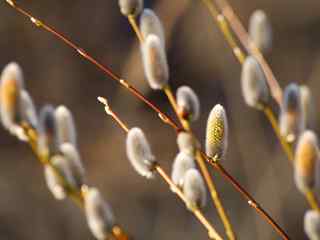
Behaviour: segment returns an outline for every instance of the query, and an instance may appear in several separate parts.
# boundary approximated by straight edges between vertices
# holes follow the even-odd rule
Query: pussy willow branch
[[[280,107],[281,106],[282,100],[282,90],[271,69],[262,54],[251,39],[249,35],[234,12],[229,3],[225,0],[216,0],[222,12],[223,13],[219,13],[219,11],[213,0],[203,0],[209,11],[212,16],[216,21],[225,38],[229,44],[241,65],[244,60],[244,54],[236,43],[236,41],[233,36],[233,33],[230,31],[229,24],[237,37],[248,52],[256,58],[265,74],[271,93],[271,94]],[[293,153],[291,147],[285,139],[281,136],[277,120],[276,121],[275,115],[270,107],[263,108],[263,110],[271,125],[274,130],[279,141],[289,160],[293,163]],[[313,191],[309,191],[304,195],[312,209],[319,210],[320,208],[317,202],[316,197]],[[235,54],[239,52],[241,54]],[[225,17],[228,21],[227,23]]]
[[[159,164],[160,163],[156,163],[154,170],[156,170],[163,180],[168,184],[170,189],[186,204],[187,200],[184,194],[179,187],[176,186],[172,181],[168,175]],[[218,240],[222,240],[222,238],[217,232],[212,225],[206,218],[198,207],[194,207],[196,208],[191,209],[192,212],[195,216],[202,224],[202,225],[207,229],[209,237]],[[98,97],[98,101],[104,105],[104,108],[107,115],[111,116],[111,117],[119,126],[122,130],[127,133],[129,132],[129,128],[127,124],[123,122],[120,118],[111,108],[108,103],[106,99],[102,97]]]
[[[67,195],[80,209],[84,209],[84,197],[87,191],[88,187],[87,185],[83,184],[79,190],[70,185],[61,172],[51,163],[50,158],[48,154],[41,154],[38,150],[37,146],[38,138],[37,132],[27,124],[23,123],[21,126],[27,136],[28,142],[27,142],[38,160],[40,161],[43,166],[49,165],[53,170],[56,175],[66,188]],[[127,240],[129,239],[127,235],[124,231],[119,225],[115,225],[112,229],[112,233],[113,237],[117,240]],[[109,239],[104,239],[107,240]]]
[[[214,0],[218,3],[216,5],[213,0],[202,0],[208,8],[213,18],[217,21],[219,26],[222,31],[228,42],[230,37],[233,38],[233,33],[229,30],[229,25],[241,43],[247,51],[249,53],[255,57],[261,66],[266,76],[267,82],[270,88],[271,94],[280,107],[282,103],[282,90],[279,84],[270,67],[259,50],[251,40],[249,35],[230,5],[227,0]],[[219,23],[219,17],[226,27],[225,29],[221,28],[221,23]],[[239,46],[235,47],[232,42],[231,44],[232,49],[238,49],[241,51]],[[236,39],[230,40],[236,44]],[[219,13],[218,5],[222,13]],[[229,21],[227,22],[224,18],[225,17]],[[221,17],[219,16],[223,16],[223,20]],[[239,57],[237,57],[240,63]]]
[[[27,17],[37,26],[52,34],[79,54],[102,71],[102,72],[110,77],[119,83],[128,90],[135,96],[148,105],[152,110],[156,112],[162,121],[169,125],[174,129],[175,129],[176,133],[181,130],[178,126],[168,115],[164,113],[156,106],[148,100],[136,89],[132,86],[127,83],[127,82],[116,75],[114,73],[91,56],[86,53],[80,48],[68,39],[63,35],[41,21],[32,16],[31,14],[17,5],[14,1],[10,0],[6,0],[7,3],[17,11],[23,15]],[[232,182],[225,173],[227,173],[225,169],[225,171],[219,171],[219,173],[223,175],[226,180],[229,181],[236,190],[241,193],[238,188],[235,187],[234,183],[237,183],[237,185],[240,185],[234,178]],[[210,158],[206,155],[206,160],[210,163]],[[285,232],[280,227],[276,230]],[[271,218],[270,216],[266,215],[263,217]],[[262,214],[265,212],[263,210]],[[283,239],[288,239],[287,237]]]
[[[202,156],[198,151],[195,152],[195,158],[199,166],[201,172],[205,180],[205,182],[208,188],[213,202],[218,212],[220,218],[224,226],[227,235],[230,240],[235,240],[236,238],[232,226],[221,201],[215,185],[209,173],[208,169]],[[193,133],[190,125],[188,121],[182,118],[179,113],[177,103],[171,87],[168,83],[163,89],[163,91],[166,95],[171,105],[171,106],[179,120],[184,130],[190,132],[194,137],[195,141],[198,141]],[[128,19],[138,38],[141,45],[144,43],[144,39],[139,28],[138,28],[135,20],[136,19],[129,15]],[[117,121],[117,116],[114,116],[115,121]],[[101,102],[102,99],[98,100]],[[106,107],[106,112],[108,109]]]

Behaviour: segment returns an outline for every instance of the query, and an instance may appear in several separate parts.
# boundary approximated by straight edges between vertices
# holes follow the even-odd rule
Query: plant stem
[[[128,18],[128,20],[130,24],[132,27],[132,28],[136,34],[136,35],[138,38],[138,39],[140,42],[142,44],[144,40],[143,35],[142,35],[137,23],[135,16],[131,15],[129,15]]]
[[[18,7],[16,3],[12,0],[6,0],[7,3],[17,11],[23,15],[29,18],[37,27],[41,27],[47,32],[52,34],[71,48],[75,50],[79,54],[102,71],[102,72],[110,77],[119,83],[129,91],[135,96],[142,101],[154,111],[158,114],[159,118],[165,123],[171,126],[177,133],[181,130],[178,126],[168,115],[164,113],[156,106],[143,96],[137,89],[130,85],[124,80],[120,78],[116,75],[110,70],[106,67],[100,63],[91,56],[86,53],[80,48],[60,33],[55,30],[51,27],[36,19],[31,14],[20,7]],[[207,157],[205,159],[210,162],[210,158],[205,155]],[[238,188],[233,185],[237,191],[241,193]],[[228,178],[224,178],[231,183]]]
[[[314,191],[309,189],[305,194],[305,196],[308,202],[312,209],[317,210],[315,211],[320,212],[320,208],[317,200]]]
[[[204,153],[201,153],[206,160],[226,179],[227,179],[229,183],[231,183],[233,187],[237,189],[237,191],[241,193],[243,197],[247,200],[248,205],[254,209],[255,211],[259,213],[261,217],[265,219],[275,230],[282,238],[288,240],[289,238],[287,234],[285,232],[262,207],[258,204],[252,196],[239,184],[237,180],[236,180],[226,171],[222,165],[215,160],[206,156]]]

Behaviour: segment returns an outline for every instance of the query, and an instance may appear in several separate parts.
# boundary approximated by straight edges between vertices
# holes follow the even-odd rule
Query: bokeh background
[[[55,105],[64,104],[72,110],[77,125],[80,150],[87,173],[89,184],[98,187],[112,206],[118,220],[135,239],[207,239],[205,231],[159,178],[149,181],[137,175],[129,164],[125,154],[125,135],[105,114],[95,98],[99,95],[107,97],[114,110],[131,126],[140,126],[145,130],[157,157],[166,170],[170,171],[171,165],[177,151],[174,132],[161,122],[153,112],[123,89],[52,36],[36,28],[25,18],[17,14],[2,1],[0,5],[0,67],[11,61],[18,61],[23,68],[27,87],[39,108],[48,103]],[[200,120],[194,124],[195,133],[204,141],[206,119],[211,108],[218,103],[224,104],[227,112],[230,126],[229,147],[227,157],[223,164],[256,198],[294,239],[305,239],[302,222],[304,213],[308,208],[304,199],[294,185],[291,167],[281,149],[269,124],[261,113],[247,107],[241,95],[240,82],[240,67],[201,1],[183,0],[163,1],[146,1],[146,6],[154,9],[163,21],[167,35],[167,49],[170,66],[171,82],[174,89],[181,85],[189,85],[197,92],[201,100],[202,115]],[[47,188],[43,176],[43,170],[27,146],[17,141],[4,130],[0,128],[0,239],[47,239],[93,239],[81,211],[68,201],[56,202]],[[150,91],[144,77],[137,40],[124,17],[120,15],[116,0],[98,0],[17,1],[23,6],[64,33],[93,55],[132,83],[165,111],[172,114],[167,101],[162,93]],[[319,103],[320,49],[320,2],[313,0],[229,0],[245,26],[251,13],[258,8],[265,10],[273,26],[274,38],[272,52],[266,57],[283,88],[290,82],[305,83],[313,90],[315,105]],[[231,220],[240,239],[280,239],[275,233],[217,173],[212,170],[212,174]],[[222,234],[223,229],[210,202],[204,211]],[[315,123],[319,122],[319,115],[315,107]],[[312,127],[317,131],[320,127],[316,124]]]

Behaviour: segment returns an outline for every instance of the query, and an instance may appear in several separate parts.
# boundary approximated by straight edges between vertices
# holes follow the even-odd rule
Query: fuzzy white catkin
[[[173,164],[172,169],[171,178],[174,183],[180,187],[182,187],[184,182],[184,178],[187,171],[192,168],[195,168],[195,162],[192,156],[189,155],[183,152],[179,152],[176,157]]]
[[[192,156],[193,155],[194,155],[196,148],[196,143],[194,137],[190,133],[181,131],[183,132],[179,132],[177,138],[177,144],[180,151],[181,152],[183,152]]]
[[[58,145],[60,145],[64,143],[70,143],[74,145],[75,146],[77,145],[76,136],[76,130],[74,120],[72,114],[68,108],[62,105],[56,108],[54,115],[55,115],[57,130],[57,139]]]
[[[200,113],[200,104],[199,99],[195,92],[190,87],[186,86],[182,86],[177,89],[176,97],[177,99],[177,104],[179,111],[182,115],[187,115],[188,120],[193,121],[195,121],[199,119]]]
[[[285,88],[283,96],[283,104],[281,105],[281,109],[279,118],[279,122],[280,132],[282,136],[286,138],[288,142],[292,142],[296,140],[300,133],[304,130],[305,126],[305,121],[304,116],[302,110],[302,106],[300,94],[300,90],[298,84],[292,83]]]
[[[56,153],[58,149],[57,143],[57,139],[56,122],[54,115],[54,108],[50,105],[45,105],[45,106],[41,108],[39,115],[38,130],[38,149],[41,154],[49,154]]]
[[[304,230],[310,240],[320,240],[320,213],[315,210],[307,210],[307,211],[304,216]]]
[[[132,15],[135,16],[141,13],[142,9],[143,9],[144,1],[142,0],[120,0],[118,1],[121,13],[126,16]]]
[[[48,165],[45,166],[45,177],[47,185],[49,189],[57,200],[61,200],[64,199],[67,194],[67,190],[64,181],[71,186],[74,186],[75,184],[70,167],[67,160],[62,156],[58,155],[55,155],[50,159],[52,166]]]
[[[152,153],[149,143],[146,138],[143,132],[140,128],[134,128],[130,129],[127,135],[126,144],[126,151],[130,162],[134,168],[140,175],[145,177],[148,178],[152,178],[154,174],[153,173],[153,169],[155,162],[155,158],[153,154]]]
[[[24,121],[33,127],[36,128],[38,124],[38,119],[36,109],[32,99],[28,92],[26,90],[22,90],[21,93],[20,98],[21,96],[20,104],[20,108],[21,120]]]
[[[21,68],[17,63],[12,62],[6,65],[3,70],[1,74],[1,82],[0,103],[1,101],[0,109],[1,119],[3,126],[7,129],[14,135],[20,120],[20,95],[23,88],[23,76]]]
[[[62,155],[66,160],[70,169],[75,186],[75,187],[79,188],[83,185],[85,177],[85,170],[82,163],[79,152],[77,150],[75,146],[69,143],[65,143],[60,146],[60,151]]]
[[[148,35],[153,34],[159,37],[159,38],[165,49],[165,36],[163,27],[161,22],[157,15],[150,9],[144,9],[140,17],[140,30],[144,39],[146,39]]]
[[[169,70],[166,53],[163,45],[159,37],[154,34],[149,34],[145,40],[142,46],[142,55],[145,74],[151,88],[156,90],[160,90],[164,88],[168,84],[169,76]]]
[[[186,198],[187,202],[186,204],[188,208],[192,210],[193,209],[197,207],[201,208],[205,206],[206,202],[207,194],[204,182],[202,177],[198,170],[194,169],[191,168],[186,172],[184,177],[183,192]]]
[[[246,103],[249,106],[257,109],[261,109],[268,104],[270,99],[269,90],[267,85],[265,76],[259,64],[255,58],[251,56],[248,56],[242,66],[241,79],[242,92]]]
[[[298,189],[303,193],[311,189],[313,189],[315,182],[316,164],[319,160],[319,156],[318,141],[316,134],[310,130],[305,130],[301,135],[298,141],[295,153],[294,166],[294,172],[295,182]]]
[[[222,105],[218,104],[211,110],[207,121],[206,138],[206,154],[212,158],[217,157],[217,159],[223,159],[226,153],[228,142],[228,128],[227,117],[224,109]]]
[[[108,203],[103,199],[99,191],[95,188],[90,188],[84,196],[84,200],[86,217],[88,225],[93,235],[99,240],[106,240],[109,235],[115,223],[115,220],[113,215],[112,210]]]
[[[249,23],[249,34],[251,39],[255,44],[258,49],[264,53],[268,52],[271,48],[272,44],[272,28],[268,18],[266,14],[263,10],[258,10],[254,11],[250,18]]]

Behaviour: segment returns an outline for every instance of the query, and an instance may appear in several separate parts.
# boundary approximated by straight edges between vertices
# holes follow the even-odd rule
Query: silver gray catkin
[[[56,121],[57,131],[57,139],[58,145],[60,145],[64,143],[70,143],[74,145],[75,147],[77,144],[77,140],[75,124],[73,118],[72,114],[68,108],[62,105],[57,107],[54,113]]]
[[[99,240],[104,240],[109,238],[112,229],[115,224],[115,219],[111,208],[107,202],[103,199],[100,192],[95,188],[89,188],[87,192],[84,195],[84,200],[85,212],[87,220],[88,225],[93,235]]]
[[[292,83],[285,88],[283,96],[283,104],[281,105],[281,109],[279,118],[279,122],[280,132],[283,137],[285,137],[288,142],[292,142],[296,140],[300,133],[304,130],[305,126],[305,121],[302,109],[302,106],[300,94],[300,90],[298,84]]]
[[[192,168],[188,170],[187,170],[184,177],[183,192],[187,200],[186,205],[188,209],[201,208],[205,206],[207,197],[207,194],[205,186],[203,179],[201,175],[197,169]]]
[[[295,182],[298,189],[303,193],[313,189],[315,184],[316,165],[319,160],[319,156],[318,141],[316,134],[312,131],[306,129],[301,135],[298,140],[298,141],[295,153],[294,166],[294,172]]]
[[[143,9],[144,1],[142,0],[120,0],[118,1],[121,13],[126,16],[131,16],[129,15],[135,16],[141,13],[142,9]]]
[[[271,49],[272,45],[272,28],[268,18],[266,14],[263,10],[258,10],[254,11],[250,18],[249,23],[249,34],[251,39],[254,43],[257,48],[263,53],[267,53]]]
[[[249,55],[245,60],[242,66],[241,79],[242,93],[246,103],[249,106],[261,110],[267,105],[269,104],[270,99],[270,95],[265,76],[259,64],[255,58]]]
[[[195,92],[190,87],[186,86],[182,86],[177,89],[176,95],[178,110],[180,115],[184,118],[191,121],[195,121],[199,119],[200,113],[200,104],[199,99]]]
[[[193,136],[188,132],[187,132],[181,131],[183,132],[179,132],[177,136],[177,144],[180,152],[183,152],[192,156],[193,156],[196,150],[197,145],[195,140]]]
[[[315,125],[315,108],[311,91],[309,87],[305,85],[299,85],[301,102],[302,110],[302,114],[305,120],[305,123],[306,127],[311,128]]]
[[[195,168],[195,162],[192,156],[183,152],[179,152],[175,158],[172,168],[171,178],[174,184],[175,184],[180,187],[183,187],[184,182],[184,178],[187,171],[192,168]]]
[[[224,109],[222,105],[218,104],[211,110],[207,121],[206,138],[206,153],[209,157],[219,159],[223,159],[225,156],[227,148],[228,142],[228,128],[227,117]]]
[[[161,22],[157,15],[155,14],[153,10],[149,9],[144,9],[140,17],[140,30],[142,35],[144,39],[146,39],[148,35],[153,34],[159,37],[164,48],[165,50],[165,35],[163,27]]]
[[[304,216],[304,230],[306,234],[310,240],[320,240],[320,215],[318,211],[314,210],[307,210],[307,211]]]
[[[151,148],[143,132],[140,128],[135,128],[130,129],[127,135],[126,144],[126,150],[128,158],[130,162],[134,168],[140,175],[145,177],[148,178],[152,178],[154,175],[154,166],[156,163],[154,155],[152,153]]]
[[[28,124],[30,126],[34,128],[37,128],[38,124],[38,118],[35,106],[31,97],[27,91],[26,90],[22,90],[20,96],[21,97],[20,102],[20,110],[21,120]]]
[[[159,37],[154,34],[149,34],[146,38],[142,46],[142,53],[143,63],[145,74],[151,88],[155,90],[161,90],[168,84],[169,78],[169,70],[166,53],[163,45]]]

